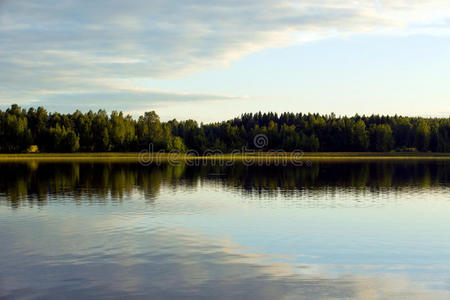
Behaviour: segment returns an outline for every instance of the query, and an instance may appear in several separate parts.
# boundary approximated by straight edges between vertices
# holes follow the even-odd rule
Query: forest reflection
[[[140,193],[148,200],[156,199],[163,187],[178,189],[197,189],[206,184],[216,184],[227,190],[239,192],[245,195],[259,196],[292,195],[304,190],[325,191],[351,188],[356,191],[375,192],[382,190],[400,190],[405,187],[410,188],[423,189],[441,186],[448,186],[450,182],[450,163],[446,161],[404,161],[331,162],[316,162],[309,166],[298,167],[290,166],[246,166],[239,164],[227,167],[210,165],[196,166],[178,165],[144,166],[134,163],[100,163],[96,162],[54,163],[33,161],[21,163],[0,163],[0,201],[16,208],[25,203],[43,205],[52,197],[69,197],[75,201],[119,201],[136,192]]]

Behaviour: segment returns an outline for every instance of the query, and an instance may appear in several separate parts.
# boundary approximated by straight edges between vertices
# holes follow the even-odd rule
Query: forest
[[[77,110],[73,113],[65,114],[47,111],[43,107],[24,109],[15,104],[4,111],[0,110],[0,153],[46,152],[136,152],[147,149],[151,143],[156,151],[160,150],[185,152],[191,150],[202,152],[208,149],[220,150],[225,153],[243,149],[256,149],[252,141],[257,134],[267,135],[268,144],[260,151],[277,150],[288,151],[299,150],[310,152],[450,152],[450,118],[431,118],[375,115],[367,116],[345,116],[293,113],[247,113],[228,121],[207,124],[199,123],[194,120],[162,122],[155,111],[147,112],[137,118],[115,111],[109,114],[105,110],[83,113]]]

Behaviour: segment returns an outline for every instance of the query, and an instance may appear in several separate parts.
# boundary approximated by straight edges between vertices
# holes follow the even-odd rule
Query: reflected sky
[[[186,167],[163,166],[146,168],[131,164],[0,164],[0,253],[0,297],[13,298],[112,298],[126,297],[133,298],[219,298],[308,299],[358,298],[363,299],[448,299],[450,295],[450,199],[449,164],[445,162],[366,163],[336,164],[323,163],[304,168]]]

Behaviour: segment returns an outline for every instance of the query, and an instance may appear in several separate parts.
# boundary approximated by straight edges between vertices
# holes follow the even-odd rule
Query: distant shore
[[[450,159],[450,153],[422,153],[400,152],[389,152],[385,153],[381,152],[323,152],[305,153],[300,157],[297,153],[294,158],[290,153],[270,153],[240,154],[236,155],[228,154],[201,156],[195,156],[183,154],[144,154],[133,152],[102,152],[100,153],[34,153],[12,154],[0,154],[0,162],[11,161],[25,161],[29,160],[50,161],[84,161],[139,162],[145,159],[150,160],[154,159],[162,162],[167,161],[198,160],[227,160],[231,161],[254,160],[297,160],[313,161],[326,160],[334,161],[335,160],[433,160],[445,160]]]

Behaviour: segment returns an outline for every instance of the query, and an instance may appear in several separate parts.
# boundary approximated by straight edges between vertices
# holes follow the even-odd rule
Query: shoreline
[[[260,161],[258,160],[277,161],[275,160],[290,161],[296,160],[303,161],[322,161],[327,160],[331,161],[346,160],[354,161],[361,160],[445,160],[450,159],[450,153],[412,153],[408,152],[404,153],[398,152],[381,153],[359,152],[347,152],[305,153],[301,156],[295,156],[290,153],[285,153],[281,154],[273,153],[240,154],[238,155],[226,154],[203,156],[193,156],[182,154],[155,154],[151,155],[132,152],[103,152],[101,153],[34,153],[12,154],[0,154],[0,162],[15,161],[65,161],[69,160],[78,161],[110,161],[139,162],[144,159],[158,160],[162,162],[189,160],[225,160],[234,161],[253,160]]]

